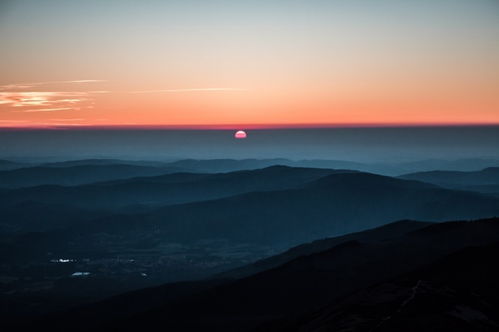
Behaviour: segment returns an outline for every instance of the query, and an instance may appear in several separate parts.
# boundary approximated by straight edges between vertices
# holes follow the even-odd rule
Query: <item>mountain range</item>
[[[122,208],[128,205],[166,205],[183,203],[220,198],[255,191],[264,191],[294,188],[321,177],[335,173],[353,172],[338,170],[280,167],[276,166],[261,170],[239,171],[228,173],[207,174],[199,173],[172,173],[156,176],[145,176],[81,185],[66,186],[56,185],[43,185],[0,192],[0,204],[11,204],[26,201],[33,201],[51,204],[66,204],[85,208],[89,207],[107,209]],[[165,172],[164,169],[152,169],[141,166],[127,166],[124,170],[120,166],[116,168],[109,166],[72,166],[68,168],[72,176],[79,172],[75,167],[86,167],[82,172],[89,172],[96,168],[105,169],[109,167],[114,176],[131,177],[134,173],[159,172]],[[59,178],[66,174],[58,173]],[[94,178],[100,175],[92,174]]]
[[[40,223],[47,230],[52,225],[59,229],[68,217],[75,216],[70,228],[81,236],[88,236],[98,230],[133,237],[139,233],[151,234],[162,239],[188,243],[209,239],[223,239],[236,242],[270,244],[279,248],[328,236],[338,235],[378,226],[390,221],[405,219],[414,219],[434,221],[485,217],[499,215],[499,199],[484,194],[446,189],[427,183],[359,172],[273,166],[266,169],[216,174],[194,174],[178,173],[160,176],[136,178],[75,187],[53,186],[43,186],[4,191],[0,195],[5,213],[0,220],[5,227],[23,224],[26,230],[39,230]],[[141,208],[130,208],[131,203],[146,205]],[[34,223],[32,228],[28,225],[29,219]]]
[[[359,161],[324,159],[310,159],[294,160],[282,158],[252,159],[189,159],[167,160],[138,160],[94,158],[92,159],[80,159],[46,162],[48,161],[26,160],[18,161],[0,160],[0,171],[23,168],[38,167],[49,167],[60,168],[78,166],[90,166],[123,165],[165,168],[172,168],[180,171],[202,173],[215,173],[257,169],[277,165],[283,165],[294,167],[341,169],[347,169],[393,176],[397,176],[409,173],[439,170],[462,171],[476,171],[486,168],[499,166],[499,160],[492,158],[466,158],[453,160],[441,159],[430,159],[400,162],[390,161]]]
[[[88,159],[39,165],[0,171],[0,317],[5,330],[21,328],[19,320],[26,322],[26,329],[39,328],[58,330],[154,330],[156,326],[175,331],[321,331],[325,330],[394,331],[402,328],[404,319],[414,319],[414,328],[429,330],[440,324],[465,331],[489,331],[498,321],[494,293],[473,285],[481,282],[489,288],[494,286],[493,273],[484,260],[471,258],[481,254],[491,260],[497,250],[499,199],[492,188],[498,184],[497,168],[490,167],[479,171],[441,171],[412,173],[395,177],[348,169],[333,169],[326,167],[330,161],[299,161],[306,165],[317,164],[316,168],[271,164],[288,160],[239,160],[159,162]],[[457,256],[463,258],[462,277],[445,276],[446,271],[459,271]],[[490,273],[491,277],[479,277],[467,272],[474,269]],[[252,169],[219,171],[239,167],[256,167]]]

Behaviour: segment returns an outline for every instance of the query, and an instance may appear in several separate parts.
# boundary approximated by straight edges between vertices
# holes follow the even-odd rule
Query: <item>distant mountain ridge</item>
[[[422,181],[449,188],[474,191],[486,193],[499,193],[499,167],[490,167],[477,171],[470,171],[466,172],[462,171],[444,171],[438,170],[434,171],[411,173],[400,176],[400,178]]]
[[[480,185],[499,184],[499,167],[491,167],[478,171],[470,171],[466,172],[462,171],[433,171],[413,173],[402,175],[400,178],[417,180],[436,184],[457,185]]]
[[[84,208],[113,209],[135,204],[155,205],[160,206],[198,201],[221,198],[254,191],[264,191],[290,189],[331,174],[353,172],[346,170],[314,169],[310,168],[293,168],[285,166],[272,166],[267,168],[255,170],[208,174],[196,173],[173,173],[150,176],[144,176],[68,187],[53,185],[45,185],[0,192],[0,206],[29,200],[51,204],[68,204]],[[134,166],[130,166],[132,171],[143,172],[150,172],[149,168],[136,170]],[[70,166],[70,170],[84,166]],[[124,173],[131,176],[133,173]],[[153,169],[153,174],[157,171]]]
[[[44,163],[38,166],[45,167],[60,167],[85,166],[111,165],[132,165],[137,166],[160,167],[167,167],[169,163],[158,161],[134,160],[112,159],[95,159],[85,159],[64,161],[47,163]]]
[[[175,168],[179,171],[209,173],[214,173],[256,169],[277,165],[284,165],[294,167],[324,168],[339,169],[349,169],[386,175],[397,176],[414,172],[420,172],[436,170],[469,171],[477,171],[486,167],[499,167],[499,159],[485,158],[466,158],[453,160],[433,159],[405,162],[354,161],[333,159],[310,159],[294,160],[282,158],[238,159],[191,159],[167,160],[134,160],[103,158],[92,158],[88,159],[78,159],[50,162],[32,161],[28,163],[22,163],[5,160],[0,161],[0,170],[21,168],[38,166],[43,167],[59,167],[108,165],[119,164],[126,165]],[[2,168],[2,162],[6,165],[7,168]]]
[[[23,168],[5,171],[0,171],[0,188],[11,188],[28,187],[46,184],[69,185],[74,185],[104,181],[150,175],[159,175],[169,173],[176,171],[175,169],[116,164],[110,165],[87,165],[64,167],[45,167],[39,166]]]
[[[118,233],[122,229],[142,229],[161,233],[164,239],[189,242],[215,238],[246,243],[256,243],[282,245],[289,245],[324,237],[354,232],[382,225],[388,221],[407,219],[416,219],[432,221],[487,217],[499,214],[499,199],[475,193],[449,190],[423,183],[364,173],[333,173],[300,188],[270,191],[252,192],[214,200],[174,205],[149,211],[139,216],[134,215],[110,217],[95,222],[96,228],[106,225]]]
[[[263,169],[215,174],[196,174],[178,173],[149,177],[142,177],[73,187],[45,186],[0,191],[0,206],[9,213],[9,218],[4,218],[6,224],[14,222],[18,216],[29,221],[30,211],[34,220],[45,220],[46,225],[62,225],[63,221],[42,213],[45,209],[42,205],[63,207],[69,212],[72,206],[82,216],[94,217],[78,227],[82,227],[82,234],[105,231],[118,233],[133,237],[138,234],[161,234],[163,240],[188,243],[209,239],[218,239],[246,243],[270,244],[282,247],[329,236],[344,234],[382,225],[388,220],[414,219],[433,221],[487,217],[499,214],[499,199],[481,194],[445,189],[426,183],[346,170],[295,168],[284,166],[273,166]],[[36,202],[36,208],[22,213],[11,207],[25,202]],[[69,170],[86,166],[73,166],[68,168],[51,168],[52,171]],[[131,167],[134,172],[137,166],[126,166],[126,171]],[[155,173],[165,171],[152,168]],[[101,169],[109,166],[93,166]]]
[[[24,166],[25,166],[25,164],[11,161],[7,160],[1,160],[0,158],[0,171],[10,170],[20,168]]]

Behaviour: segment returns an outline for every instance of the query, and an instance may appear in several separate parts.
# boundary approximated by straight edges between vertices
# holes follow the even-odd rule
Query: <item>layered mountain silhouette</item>
[[[358,172],[295,168],[275,166],[260,170],[215,174],[174,174],[157,177],[142,178],[75,187],[44,186],[7,191],[2,196],[2,204],[9,206],[29,202],[37,203],[36,208],[28,210],[10,208],[7,224],[22,215],[24,219],[29,219],[29,212],[33,211],[32,219],[37,220],[44,205],[55,206],[69,210],[72,205],[77,207],[78,220],[89,220],[82,224],[71,222],[71,229],[81,229],[80,234],[90,234],[97,231],[111,232],[134,237],[139,232],[157,234],[164,240],[188,243],[205,239],[224,239],[235,242],[269,244],[282,247],[329,236],[344,234],[378,226],[390,221],[405,219],[416,219],[434,221],[483,217],[499,215],[499,199],[476,193],[444,189],[430,184]],[[120,208],[119,213],[99,210],[105,207],[120,207],[133,203],[151,202],[164,207],[139,210]],[[57,214],[53,214],[51,223],[60,225]],[[196,201],[191,203],[171,205],[180,201]],[[215,197],[225,197],[213,200],[208,200]]]
[[[300,188],[276,191],[254,192],[211,201],[197,202],[166,207],[148,212],[139,217],[131,216],[110,217],[97,222],[98,228],[107,225],[117,232],[123,229],[136,231],[141,228],[161,233],[164,239],[189,242],[210,238],[221,238],[239,242],[260,243],[286,246],[329,236],[344,234],[378,226],[390,221],[405,219],[416,219],[433,221],[483,217],[499,215],[499,199],[480,194],[444,189],[420,182],[403,180],[366,173],[339,173],[329,175],[307,184]]]
[[[190,173],[176,173],[157,176],[141,177],[76,186],[69,186],[46,185],[7,191],[0,195],[1,204],[11,204],[29,200],[51,204],[65,204],[77,206],[83,208],[104,209],[121,208],[128,205],[138,204],[153,205],[168,205],[220,198],[255,191],[266,191],[293,188],[334,173],[344,173],[353,171],[339,170],[283,167],[274,166],[265,169],[214,174]],[[155,172],[160,170],[129,166],[133,168],[112,174],[116,176],[132,175],[126,171],[149,172]],[[71,170],[82,166],[71,166]],[[65,176],[57,173],[59,177]]]
[[[48,162],[41,162],[34,160],[27,162],[17,162],[6,160],[0,160],[0,171],[38,166],[43,167],[63,168],[77,166],[131,165],[175,169],[179,171],[202,173],[215,173],[257,169],[277,165],[284,165],[292,167],[324,168],[335,169],[348,169],[394,176],[415,172],[423,172],[437,170],[468,171],[474,171],[489,167],[497,167],[499,163],[498,159],[475,158],[459,159],[455,160],[431,159],[407,162],[361,162],[344,160],[314,159],[293,160],[282,158],[252,159],[196,159],[166,160],[162,161],[154,160],[136,160],[101,158],[82,159]]]
[[[359,162],[339,160],[322,160],[318,159],[306,160],[293,160],[281,158],[275,158],[271,159],[242,159],[238,160],[234,159],[212,159],[208,160],[188,159],[179,160],[168,164],[170,166],[198,172],[206,172],[213,173],[234,171],[241,170],[249,170],[268,167],[278,165],[282,165],[292,167],[323,168],[334,169],[347,169],[363,171],[372,171],[377,167],[375,166]]]
[[[489,298],[484,290],[495,285],[493,280],[462,273],[463,279],[444,276],[445,271],[458,272],[457,262],[462,257],[464,269],[486,272],[485,260],[473,265],[473,258],[477,251],[492,260],[499,237],[499,207],[499,198],[494,195],[497,167],[475,172],[435,172],[392,177],[358,171],[327,168],[340,161],[234,160],[162,162],[88,159],[53,163],[0,171],[0,324],[15,330],[21,329],[18,319],[34,325],[21,327],[60,330],[153,330],[194,331],[207,330],[226,331],[403,330],[403,320],[413,317],[414,327],[431,330],[430,325],[489,331],[496,324],[494,292]],[[318,168],[272,165],[277,163],[314,165]],[[223,169],[254,168],[248,169],[219,173]],[[477,282],[483,282],[484,288],[470,287]],[[471,222],[447,220],[467,220],[489,218]],[[476,186],[488,187],[481,194]],[[122,293],[119,297],[104,298]]]
[[[294,160],[279,158],[272,159],[211,159],[207,160],[193,159],[185,159],[172,162],[167,165],[171,167],[177,167],[194,172],[208,172],[213,173],[262,168],[277,165],[283,165],[294,167],[326,168],[335,169],[348,169],[368,172],[372,172],[387,175],[399,175],[414,172],[440,170],[473,171],[488,167],[499,165],[499,160],[486,158],[469,158],[453,160],[431,159],[407,162],[360,162],[344,160],[312,159]]]

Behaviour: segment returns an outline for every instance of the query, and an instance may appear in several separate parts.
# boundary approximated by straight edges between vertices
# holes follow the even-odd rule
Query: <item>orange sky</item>
[[[0,9],[0,41],[3,55],[0,65],[0,127],[115,126],[167,126],[228,125],[236,128],[254,125],[302,126],[308,125],[445,124],[499,124],[499,5],[489,1],[380,1],[375,6],[369,1],[311,1],[305,2],[258,1],[252,2],[220,1],[201,2],[192,0],[163,2],[86,1],[81,3],[49,0],[42,5],[39,1],[9,2]]]

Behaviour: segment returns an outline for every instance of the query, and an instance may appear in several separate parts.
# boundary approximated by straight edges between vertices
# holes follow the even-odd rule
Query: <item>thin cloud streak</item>
[[[54,118],[49,120],[54,121],[70,121],[68,122],[75,121],[82,121],[86,119],[83,118]]]
[[[46,81],[42,82],[22,83],[15,83],[3,85],[0,85],[0,90],[8,90],[15,89],[19,90],[31,88],[37,86],[56,84],[64,84],[85,83],[93,83],[106,82],[106,80],[70,80],[68,81]]]
[[[20,113],[46,113],[64,111],[77,111],[85,109],[93,109],[96,96],[102,94],[114,93],[111,91],[105,90],[73,91],[42,91],[35,89],[46,85],[55,84],[90,83],[103,82],[103,80],[73,80],[71,81],[50,81],[30,83],[15,84],[11,84],[0,86],[0,105],[11,112]],[[146,94],[151,93],[191,93],[200,92],[204,93],[217,92],[241,92],[248,91],[247,89],[226,87],[203,87],[199,88],[191,88],[169,89],[129,91],[115,91],[118,93]],[[136,123],[126,123],[126,125],[136,125]],[[77,120],[59,120],[72,122]],[[4,89],[9,88],[9,90]]]
[[[68,107],[63,107],[61,108],[51,108],[37,109],[33,109],[21,111],[20,112],[28,113],[31,112],[53,112],[60,111],[71,110],[74,108]]]
[[[55,104],[76,104],[86,100],[85,98],[73,98],[87,96],[88,93],[79,91],[75,92],[42,91],[16,92],[9,91],[11,92],[0,92],[0,106],[2,104],[14,107],[39,106],[51,106]]]
[[[0,93],[0,106],[3,105],[10,108],[37,107],[70,107],[76,109],[80,109],[85,101],[93,105],[94,99],[93,95],[107,93],[110,91],[4,91]]]
[[[225,88],[221,87],[223,88],[195,88],[173,89],[152,90],[148,90],[130,91],[130,93],[171,93],[192,92],[219,92],[228,91],[241,92],[248,91],[248,89],[236,88]]]

